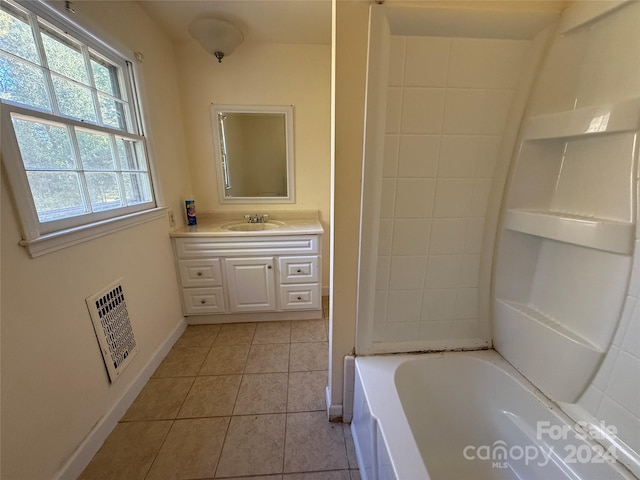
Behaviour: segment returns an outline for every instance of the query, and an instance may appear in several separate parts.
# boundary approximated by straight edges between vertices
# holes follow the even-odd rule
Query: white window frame
[[[23,239],[19,244],[25,247],[32,258],[73,245],[164,216],[166,208],[158,207],[158,184],[142,127],[142,117],[131,60],[101,41],[42,2],[13,0],[18,5],[69,35],[120,68],[120,84],[125,90],[123,96],[129,104],[127,119],[129,129],[125,130],[87,123],[74,119],[44,112],[5,100],[0,100],[0,127],[2,131],[2,159],[10,186],[21,229]],[[23,116],[46,122],[50,121],[73,127],[88,128],[93,131],[128,138],[141,143],[151,188],[151,201],[113,209],[79,215],[45,223],[39,220],[12,122],[12,114]]]

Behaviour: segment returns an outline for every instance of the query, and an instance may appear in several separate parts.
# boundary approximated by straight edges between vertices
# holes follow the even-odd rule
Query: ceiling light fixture
[[[221,19],[204,17],[196,19],[189,25],[188,30],[191,36],[209,53],[217,58],[220,64],[223,57],[231,54],[237,46],[241,44],[244,39],[242,31],[234,25]]]

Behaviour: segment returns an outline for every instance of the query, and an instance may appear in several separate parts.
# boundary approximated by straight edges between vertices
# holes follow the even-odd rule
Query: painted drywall
[[[240,214],[283,209],[318,210],[326,233],[323,237],[323,287],[328,287],[329,257],[330,158],[330,77],[331,61],[329,45],[291,44],[265,44],[243,43],[229,56],[219,63],[192,39],[175,44],[186,140],[188,147],[188,164],[196,207],[199,212],[222,211],[236,211]],[[256,105],[293,105],[294,115],[295,204],[246,204],[238,205],[220,204],[218,197],[218,183],[215,160],[211,114],[211,104]]]
[[[55,477],[79,445],[125,393],[158,348],[183,321],[166,217],[33,259],[18,244],[20,234],[7,184],[3,176],[1,205],[2,313],[2,478],[11,479],[47,480]],[[166,204],[176,210],[191,187],[184,166],[185,150],[177,90],[176,71],[171,43],[135,2],[99,2],[74,2],[76,20],[107,40],[112,39],[120,48],[143,53],[144,61],[136,66],[139,76],[150,146]],[[109,382],[85,302],[86,297],[108,285],[120,277],[124,278],[127,303],[140,351],[114,385]]]

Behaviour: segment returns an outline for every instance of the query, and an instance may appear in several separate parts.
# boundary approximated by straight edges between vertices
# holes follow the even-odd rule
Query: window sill
[[[156,220],[166,215],[167,207],[158,207],[153,209],[135,213],[103,221],[44,235],[32,240],[18,242],[21,246],[25,247],[30,257],[34,258],[94,239],[137,225]]]

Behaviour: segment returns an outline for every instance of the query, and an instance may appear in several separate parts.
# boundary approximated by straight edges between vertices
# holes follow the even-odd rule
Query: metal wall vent
[[[111,285],[87,298],[86,302],[91,316],[94,328],[101,350],[105,365],[111,382],[114,382],[138,352],[138,348],[127,309],[121,278]]]

